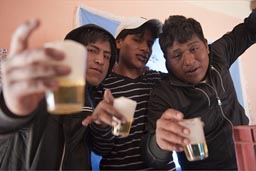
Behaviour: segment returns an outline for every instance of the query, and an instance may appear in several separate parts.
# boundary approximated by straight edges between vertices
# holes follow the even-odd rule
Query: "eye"
[[[132,39],[136,42],[140,42],[142,40],[139,38],[135,37]]]
[[[172,58],[175,59],[180,59],[182,57],[182,53],[175,53],[177,54],[173,54]]]
[[[97,54],[97,50],[93,48],[87,48],[87,51],[90,53]]]
[[[191,53],[195,53],[199,48],[199,47],[194,46],[196,47],[192,47],[190,50]]]
[[[110,60],[111,56],[112,55],[108,53],[104,53],[104,57],[105,59]]]

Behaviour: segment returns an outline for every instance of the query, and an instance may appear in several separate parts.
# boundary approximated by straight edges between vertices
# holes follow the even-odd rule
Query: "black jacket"
[[[37,110],[33,112],[33,114],[26,117],[18,117],[11,114],[6,107],[2,95],[1,97],[0,108],[1,106],[0,115],[0,170],[60,170],[58,169],[66,170],[91,170],[90,150],[86,139],[87,133],[87,128],[82,126],[82,121],[86,116],[90,115],[92,111],[91,107],[86,108],[80,113],[69,115],[56,115],[48,114],[46,110],[46,105],[45,101],[42,101]]]
[[[205,160],[193,162],[188,162],[184,152],[178,153],[179,162],[183,170],[198,170],[202,169],[207,170],[213,169],[218,170],[222,169],[229,170],[237,168],[234,146],[232,135],[232,127],[235,125],[243,125],[248,124],[249,120],[245,114],[243,107],[239,104],[230,73],[229,68],[242,53],[256,41],[256,11],[253,11],[251,15],[246,19],[244,23],[237,25],[232,31],[216,41],[209,46],[210,50],[210,62],[207,74],[209,81],[206,83],[201,83],[194,85],[185,83],[180,81],[171,72],[169,78],[162,81],[152,92],[149,104],[149,134],[145,137],[144,154],[146,161],[152,166],[159,169],[171,168],[168,163],[172,160],[172,153],[162,150],[157,146],[155,136],[156,120],[159,119],[164,111],[169,108],[173,108],[182,112],[186,118],[191,118],[200,116],[205,124],[204,129],[209,152],[209,157]]]

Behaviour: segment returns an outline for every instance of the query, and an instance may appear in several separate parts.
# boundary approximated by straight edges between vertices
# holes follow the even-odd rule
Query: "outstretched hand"
[[[161,118],[157,120],[156,133],[156,141],[159,147],[164,150],[171,151],[175,151],[180,152],[178,151],[183,151],[183,146],[187,144],[189,144],[189,139],[184,136],[188,135],[190,133],[189,129],[177,123],[183,119],[183,114],[180,112],[176,110],[172,109],[168,109],[162,114]]]
[[[104,97],[102,101],[97,105],[92,114],[85,119],[84,119],[82,123],[85,127],[86,126],[92,122],[94,122],[102,127],[110,126],[114,126],[118,124],[117,123],[113,118],[117,118],[118,119],[123,123],[127,122],[126,121],[126,118],[116,110],[113,106],[113,102],[114,98],[112,95],[110,90],[108,89],[106,89],[104,93]]]
[[[2,64],[2,81],[3,93],[6,104],[10,111],[17,115],[27,115],[33,111],[37,106],[40,100],[44,97],[46,90],[51,89],[56,89],[58,86],[58,82],[54,78],[55,76],[64,75],[68,74],[70,71],[70,67],[61,65],[59,61],[65,58],[64,53],[53,49],[48,49],[41,47],[42,48],[30,49],[28,47],[28,42],[30,38],[32,33],[38,28],[40,24],[38,20],[31,20],[19,26],[14,33],[12,37],[9,54],[6,59]]]

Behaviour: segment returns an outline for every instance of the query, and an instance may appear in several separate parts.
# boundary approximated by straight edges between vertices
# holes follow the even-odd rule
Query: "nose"
[[[145,41],[144,40],[141,44],[140,48],[145,52],[148,53],[150,52],[150,48],[147,42]]]
[[[194,63],[195,59],[194,53],[193,55],[192,53],[188,51],[183,54],[184,58],[183,56],[184,62],[184,64],[187,66],[192,65]]]
[[[95,63],[102,65],[104,64],[104,54],[102,53],[100,53],[96,55],[95,58]]]

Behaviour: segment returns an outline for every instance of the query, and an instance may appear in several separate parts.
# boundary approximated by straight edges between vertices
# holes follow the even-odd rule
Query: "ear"
[[[208,55],[210,53],[209,48],[208,41],[209,40],[205,39],[205,45],[207,49]]]
[[[123,40],[119,39],[117,40],[116,41],[116,46],[119,50],[120,49],[122,41]]]

